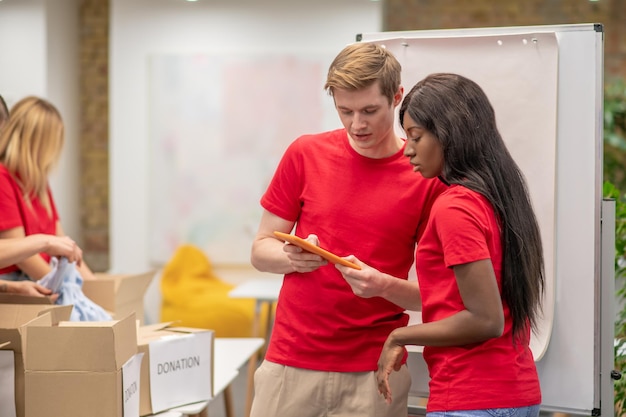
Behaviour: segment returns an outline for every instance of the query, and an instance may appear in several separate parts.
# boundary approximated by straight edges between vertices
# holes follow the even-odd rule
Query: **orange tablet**
[[[307,241],[297,236],[276,231],[274,231],[275,236],[282,240],[290,243],[300,247],[305,250],[310,252],[321,256],[325,259],[334,264],[339,264],[353,268],[358,270],[362,269],[359,266],[321,248],[321,247],[314,245]]]

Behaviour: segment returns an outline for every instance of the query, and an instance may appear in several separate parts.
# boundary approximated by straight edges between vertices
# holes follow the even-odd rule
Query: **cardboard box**
[[[25,305],[30,304],[34,304],[43,305],[41,304],[50,305],[54,305],[54,303],[49,296],[45,296],[41,297],[37,296],[29,296],[20,294],[6,293],[0,293],[0,304],[21,304]]]
[[[87,280],[83,282],[83,293],[90,299],[107,311],[115,321],[125,317],[134,312],[141,325],[144,323],[144,305],[143,300],[146,291],[157,271],[152,271],[142,274],[121,274],[115,275],[104,273],[94,273],[98,280]],[[21,304],[54,304],[49,297],[40,297],[0,293],[0,303]]]
[[[0,388],[1,386],[0,392],[0,417],[15,417],[16,413],[15,406],[15,390],[14,386],[15,382],[15,372],[14,353],[10,350],[1,350],[4,347],[10,345],[10,342],[0,343]]]
[[[0,340],[9,342],[0,346],[0,351],[7,351],[11,353],[2,352],[6,366],[4,376],[13,371],[13,401],[0,401],[0,416],[14,415],[20,417],[25,417],[24,371],[24,345],[23,340],[24,326],[27,324],[52,326],[62,320],[67,320],[70,316],[73,306],[54,306],[43,304],[22,305],[18,304],[0,304]],[[11,372],[9,362],[13,363],[13,369]],[[6,386],[2,384],[2,391]],[[11,362],[10,356],[14,356]]]
[[[131,315],[122,320],[103,322],[60,322],[58,326],[42,327],[26,326],[25,381],[25,412],[28,417],[49,417],[53,416],[74,417],[137,417],[139,413],[139,402],[141,355],[137,353],[137,327],[135,315]]]
[[[179,327],[171,327],[171,322],[139,327],[138,344],[139,351],[144,353],[141,370],[140,415],[151,415],[178,406],[209,400],[213,397],[213,389],[214,331],[210,330]]]
[[[148,287],[156,273],[154,270],[143,274],[134,274],[115,275],[103,273],[96,273],[97,280],[87,280],[83,282],[83,290],[84,294],[111,314],[114,319],[118,320],[128,316],[129,314],[134,313],[141,324],[144,324],[144,306],[143,301],[145,293]]]

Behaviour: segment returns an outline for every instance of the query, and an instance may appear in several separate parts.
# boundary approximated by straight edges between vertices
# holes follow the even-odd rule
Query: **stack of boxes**
[[[86,281],[83,290],[88,296],[112,314],[113,322],[69,322],[72,306],[55,306],[46,298],[33,299],[29,297],[2,297],[0,307],[0,417],[47,417],[51,416],[78,417],[134,417],[150,415],[173,407],[211,399],[213,395],[212,380],[214,331],[208,330],[177,328],[167,324],[143,326],[143,295],[155,273],[138,275],[100,276],[98,281]]]

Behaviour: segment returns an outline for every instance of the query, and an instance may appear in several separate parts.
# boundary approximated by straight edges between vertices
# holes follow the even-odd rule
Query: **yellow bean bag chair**
[[[161,321],[166,322],[175,321],[177,326],[181,326],[215,330],[215,337],[248,337],[257,336],[264,337],[265,329],[260,325],[260,335],[253,335],[254,314],[255,300],[230,298],[228,294],[235,286],[222,280],[214,274],[210,259],[198,248],[191,245],[185,245],[178,248],[172,258],[165,266],[162,272],[161,283],[162,300]],[[266,323],[267,311],[262,311],[260,323]]]

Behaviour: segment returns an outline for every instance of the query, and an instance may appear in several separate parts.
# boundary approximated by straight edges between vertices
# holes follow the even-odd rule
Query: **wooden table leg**
[[[231,385],[228,385],[224,390],[223,394],[224,396],[225,413],[226,417],[235,417],[235,414],[233,404],[233,400],[232,389]]]
[[[256,370],[260,355],[261,357],[261,361],[264,355],[268,339],[267,329],[266,328],[265,340],[265,344],[258,352],[251,356],[248,362],[246,395],[245,414],[244,412],[245,417],[249,417],[251,410],[254,393],[254,374]],[[254,318],[252,335],[255,337],[260,337],[261,318],[261,314],[264,301],[257,299],[255,303],[255,316]]]
[[[273,323],[273,303],[263,300],[258,300],[257,298],[255,305],[255,315],[252,334],[256,337],[260,337],[261,321],[261,315],[264,304],[268,306],[267,317],[264,330],[265,332],[265,343],[256,354],[251,356],[248,363],[247,388],[245,411],[245,417],[250,417],[252,402],[254,394],[254,374],[257,368],[259,361],[263,361],[270,340]]]
[[[250,357],[248,364],[247,387],[246,398],[245,413],[245,417],[249,417],[250,416],[253,397],[254,395],[254,374],[256,370],[258,361],[258,354],[255,354]]]

